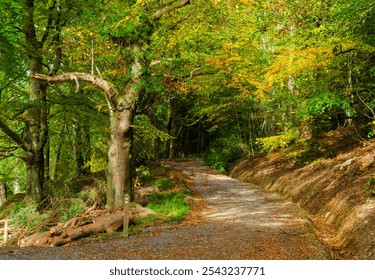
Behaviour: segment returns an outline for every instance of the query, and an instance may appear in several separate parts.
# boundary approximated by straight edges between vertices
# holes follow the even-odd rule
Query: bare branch
[[[21,159],[26,160],[30,159],[30,153],[22,153],[22,154],[10,152],[1,152],[0,150],[0,160],[2,160],[6,158],[12,157],[16,157]]]
[[[165,61],[172,61],[175,59],[171,58],[165,58],[167,59],[162,59],[153,61],[150,63],[150,67],[154,66],[155,65],[159,64]]]
[[[3,90],[4,90],[11,85],[18,79],[21,78],[21,75],[19,75],[11,79],[1,88],[0,89],[0,97]],[[22,74],[26,72],[28,70],[24,70],[23,69]]]
[[[336,57],[337,56],[347,53],[354,51],[358,51],[357,50],[356,48],[350,48],[346,50],[343,50],[343,48],[341,44],[339,44],[339,45],[333,48],[333,53]]]
[[[62,83],[68,81],[75,81],[77,90],[79,89],[79,81],[83,81],[88,82],[102,89],[105,93],[105,97],[111,101],[112,107],[116,107],[117,103],[118,92],[110,83],[103,79],[87,73],[75,72],[69,72],[71,73],[66,73],[54,76],[49,76],[41,74],[35,73],[31,73],[30,76],[35,79],[47,82],[47,83],[54,84]]]
[[[178,9],[188,5],[192,3],[191,2],[190,0],[182,0],[178,1],[174,1],[170,4],[167,5],[163,8],[157,11],[151,16],[151,20],[156,21],[160,20],[163,16],[165,14],[174,9]]]
[[[371,119],[375,119],[375,113],[374,108],[371,108],[368,103],[364,102],[366,101],[362,99],[364,98],[361,98],[361,97],[358,93],[357,91],[357,95],[360,100],[367,108],[372,114],[373,115],[372,117],[368,115],[364,112],[364,116],[365,115]]]
[[[198,76],[214,75],[218,73],[218,71],[209,71],[197,73],[195,73],[203,68],[199,67],[191,71],[190,74],[182,76],[178,76],[165,74],[157,77],[163,77],[172,80],[172,81],[183,80],[187,78],[191,79]]]
[[[8,136],[17,144],[24,150],[28,152],[29,148],[26,142],[15,132],[5,123],[0,119],[0,130],[1,130]]]
[[[46,28],[45,27],[45,31],[42,37],[41,42],[43,44],[45,43],[49,35],[50,30],[52,29],[53,21],[53,15],[52,11],[54,10],[56,4],[56,0],[55,0],[52,5],[52,6],[48,8],[49,14],[49,15]]]
[[[194,73],[202,69],[202,67],[200,67],[193,69],[190,73],[190,79],[192,79],[194,75]]]

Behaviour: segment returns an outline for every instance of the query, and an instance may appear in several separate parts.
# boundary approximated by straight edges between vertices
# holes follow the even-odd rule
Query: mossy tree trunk
[[[24,140],[27,144],[27,155],[25,158],[27,173],[27,182],[26,191],[27,195],[31,196],[35,201],[40,202],[43,198],[44,174],[44,148],[48,137],[47,114],[47,85],[36,79],[30,78],[29,101],[30,107],[28,111],[29,113],[24,130]],[[37,73],[42,73],[43,69],[43,65],[42,50],[44,42],[38,40],[35,27],[34,16],[34,0],[25,0],[23,3],[23,19],[24,25],[25,43],[29,60],[29,66],[30,72]]]

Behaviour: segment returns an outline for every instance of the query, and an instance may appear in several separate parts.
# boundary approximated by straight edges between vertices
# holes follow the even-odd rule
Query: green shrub
[[[225,138],[219,138],[212,142],[210,144],[208,148],[205,153],[204,158],[205,164],[210,166],[214,168],[223,173],[228,169],[229,165],[238,159],[249,154],[250,149],[248,145],[242,142],[240,138],[234,135],[231,135]]]
[[[293,141],[297,139],[300,133],[296,130],[289,130],[277,135],[268,137],[260,138],[257,139],[257,144],[261,146],[263,150],[269,153],[270,153],[279,149],[287,146]]]
[[[367,133],[368,138],[373,138],[375,135],[375,121],[372,121],[371,124],[371,129],[368,133],[368,135]]]
[[[223,154],[221,153],[219,149],[214,147],[211,147],[206,150],[204,158],[205,164],[206,164],[223,173],[226,171],[229,165],[229,162],[225,159]]]
[[[146,166],[142,165],[137,168],[136,167],[136,172],[138,173],[140,177],[141,183],[144,183],[153,179],[154,177],[151,173],[149,168]]]

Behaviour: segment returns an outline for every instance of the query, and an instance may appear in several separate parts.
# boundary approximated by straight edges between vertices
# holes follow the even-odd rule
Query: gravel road
[[[153,259],[166,260],[170,259],[185,260],[223,259],[234,260],[239,259],[280,260],[329,259],[332,255],[319,241],[307,216],[297,205],[282,199],[275,194],[265,192],[257,186],[238,181],[205,167],[200,159],[190,159],[186,160],[166,161],[162,164],[170,166],[186,174],[194,184],[193,192],[199,195],[194,199],[192,216],[184,223],[150,228],[143,233],[125,238],[118,235],[103,239],[97,238],[87,238],[64,247],[48,248],[29,248],[7,247],[0,250],[0,259],[35,259],[39,260],[58,259]]]

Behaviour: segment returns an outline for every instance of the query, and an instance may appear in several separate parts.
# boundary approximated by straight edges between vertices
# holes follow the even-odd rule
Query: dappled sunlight
[[[219,173],[213,174],[211,170],[206,167],[188,167],[184,166],[185,173],[196,180],[197,188],[202,191],[202,196],[207,200],[210,206],[210,210],[206,215],[209,220],[217,221],[225,225],[237,224],[247,228],[256,227],[265,230],[274,230],[280,228],[291,227],[299,228],[308,222],[300,217],[299,209],[292,202],[275,198],[276,195],[262,191],[257,185],[245,183]]]

